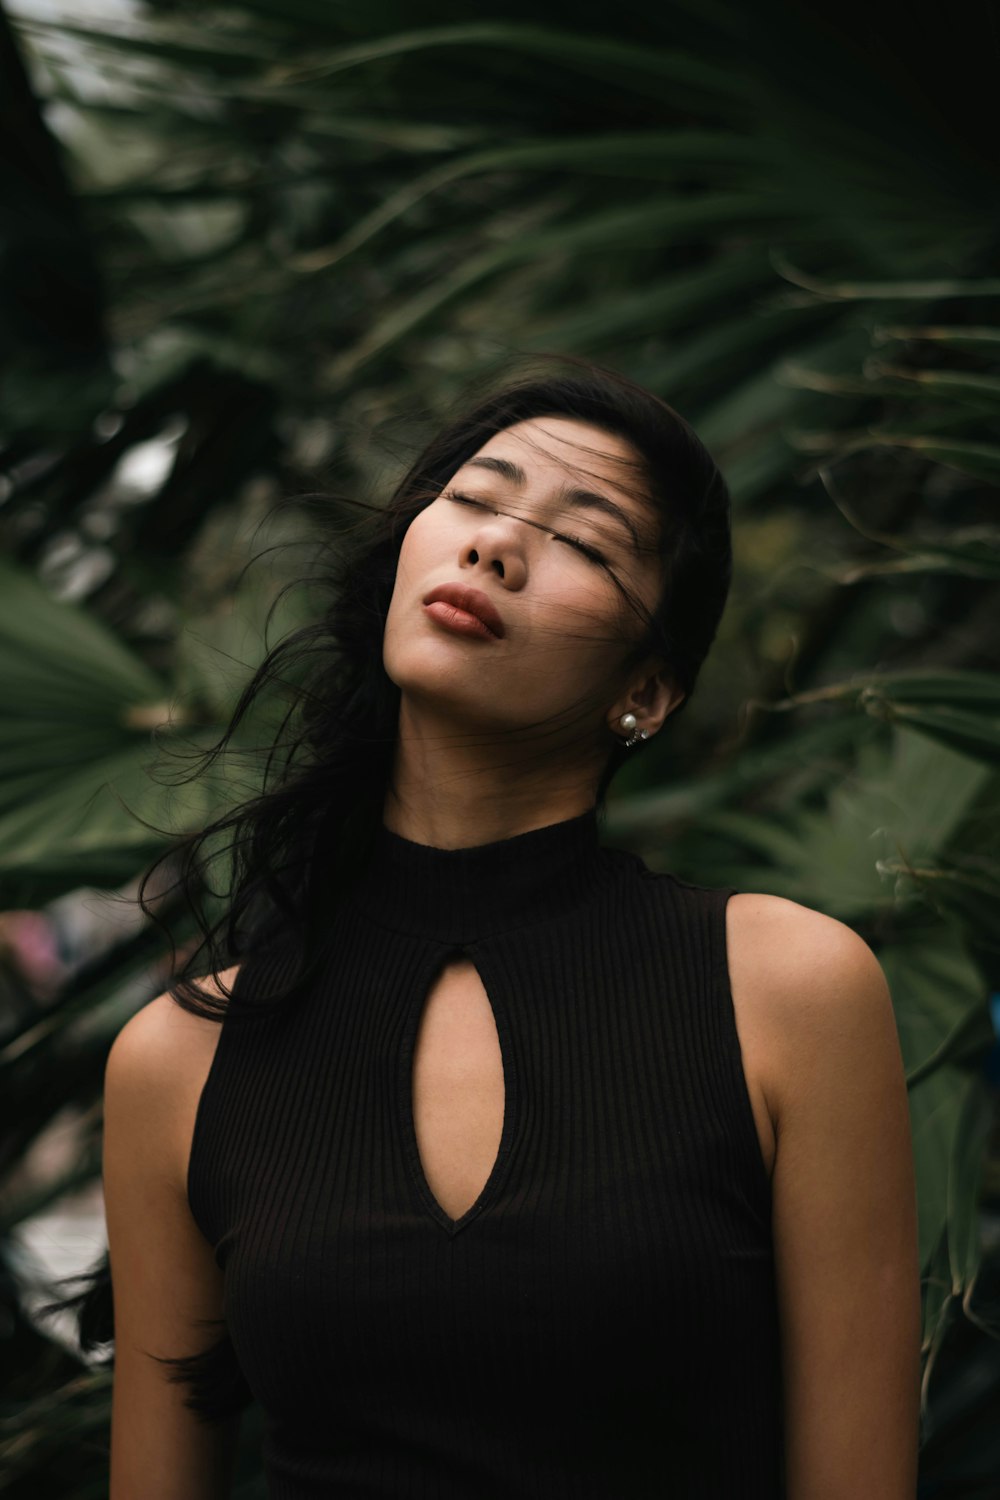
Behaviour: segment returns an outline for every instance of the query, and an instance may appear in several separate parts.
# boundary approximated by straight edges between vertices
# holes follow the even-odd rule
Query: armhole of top
[[[201,1142],[206,1128],[207,1104],[218,1085],[223,1057],[238,1027],[228,1027],[228,1005],[235,1005],[249,989],[251,994],[266,988],[278,979],[288,960],[288,947],[280,945],[247,954],[242,961],[232,986],[226,1013],[219,1023],[220,1031],[211,1062],[203,1083],[196,1110],[185,1175],[185,1188],[188,1207],[196,1225],[206,1240],[215,1248],[218,1238],[212,1231],[212,1224],[199,1193],[199,1185],[205,1179],[202,1164]],[[251,1026],[258,1022],[251,1021],[246,1023]]]
[[[205,1239],[215,1248],[215,1238],[201,1213],[198,1205],[194,1171],[205,1110],[205,1102],[211,1081],[217,1071],[226,1030],[226,1014],[220,1021],[210,1023],[218,1025],[219,1031],[209,1068],[205,1076],[197,1104],[191,1140],[189,1144],[185,1176],[185,1189],[187,1204],[195,1223]],[[229,1004],[231,1003],[244,972],[242,964],[231,988]]]
[[[199,1209],[195,1167],[199,1143],[204,1126],[205,1104],[214,1078],[219,1071],[219,1061],[228,1033],[226,1026],[229,1014],[228,1008],[247,985],[247,960],[243,961],[232,984],[225,1014],[219,1022],[210,1023],[219,1027],[216,1044],[207,1072],[202,1083],[187,1155],[187,1169],[184,1175],[184,1194],[191,1217],[215,1253],[216,1247],[216,1238],[211,1231],[211,1225]]]
[[[748,1146],[754,1158],[754,1174],[758,1182],[762,1201],[769,1217],[772,1204],[772,1185],[762,1151],[748,1083],[732,994],[728,960],[726,917],[728,900],[738,892],[732,887],[715,888],[712,906],[713,952],[713,975],[716,991],[719,996],[725,1023],[730,1033],[732,1045],[731,1052],[736,1090],[748,1137]]]

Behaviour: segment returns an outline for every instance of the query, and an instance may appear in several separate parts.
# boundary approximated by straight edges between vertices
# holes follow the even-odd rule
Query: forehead
[[[553,415],[526,419],[493,434],[479,449],[476,456],[507,457],[513,459],[529,479],[563,482],[598,481],[616,491],[618,497],[633,498],[640,503],[646,498],[645,467],[639,453],[628,440],[595,424],[579,419]]]

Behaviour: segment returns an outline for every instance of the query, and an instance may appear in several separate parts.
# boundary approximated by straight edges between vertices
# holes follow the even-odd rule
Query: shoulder
[[[129,1138],[135,1125],[147,1147],[163,1152],[168,1167],[183,1166],[188,1131],[222,1031],[220,1022],[186,1011],[169,993],[163,993],[138,1009],[116,1034],[107,1058],[104,1077],[105,1131],[111,1130],[120,1138]],[[196,982],[204,994],[215,997],[227,995],[239,970],[237,965]]]
[[[881,1067],[887,1047],[891,1053],[898,1046],[890,992],[878,959],[863,938],[845,923],[789,899],[762,893],[732,894],[726,905],[726,942],[731,985],[758,1038],[758,1053],[769,1103],[777,1110],[797,1092],[813,1087],[820,1072]]]
[[[835,918],[786,898],[762,893],[741,892],[731,895],[726,907],[727,941],[731,950],[735,948],[737,958],[748,962],[784,994],[792,992],[802,1004],[821,996],[828,1004],[840,995],[850,1004],[850,995],[859,984],[885,985],[881,968],[869,945],[851,927]]]
[[[105,1074],[119,1080],[148,1085],[169,1077],[207,1046],[213,1046],[221,1029],[219,1023],[207,1017],[195,1015],[176,1002],[169,993],[163,993],[144,1005],[127,1021],[116,1035],[108,1056]],[[196,981],[200,990],[211,997],[224,996],[231,988],[240,965],[236,965],[220,973]]]

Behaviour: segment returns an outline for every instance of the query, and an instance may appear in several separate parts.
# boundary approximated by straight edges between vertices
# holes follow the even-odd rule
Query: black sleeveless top
[[[776,1500],[783,1492],[781,1389],[770,1192],[745,1080],[728,982],[724,917],[730,892],[651,872],[637,855],[601,846],[595,810],[492,844],[441,851],[380,828],[373,859],[331,922],[320,979],[302,999],[247,1024],[224,1024],[198,1107],[188,1177],[190,1207],[224,1274],[225,1322],[244,1377],[265,1416],[264,1464],[273,1500],[665,1500]],[[411,1060],[426,992],[445,959],[460,952],[474,962],[494,1010],[504,1067],[505,1109],[499,1154],[477,1201],[455,1221],[438,1205],[422,1172],[411,1108]],[[241,966],[231,1001],[278,980],[293,957],[277,948]]]

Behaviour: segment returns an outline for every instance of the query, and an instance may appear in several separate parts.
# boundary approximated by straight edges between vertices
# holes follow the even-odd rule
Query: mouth
[[[437,623],[457,633],[489,639],[503,638],[506,633],[503,621],[495,607],[482,591],[460,584],[444,584],[433,589],[423,600],[424,609]]]

